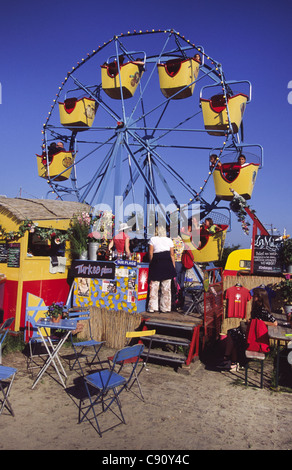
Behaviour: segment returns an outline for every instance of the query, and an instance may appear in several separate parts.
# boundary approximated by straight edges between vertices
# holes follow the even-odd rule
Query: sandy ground
[[[121,397],[124,414],[127,422],[109,430],[106,430],[118,422],[111,412],[104,413],[100,421],[104,434],[100,437],[88,421],[78,424],[78,396],[83,389],[75,371],[70,373],[67,383],[67,390],[54,380],[55,374],[45,375],[33,391],[32,380],[26,369],[26,357],[21,353],[15,353],[4,357],[3,361],[4,365],[15,366],[18,370],[11,394],[11,401],[15,414],[14,418],[5,410],[0,417],[0,427],[1,433],[0,450],[18,449],[49,450],[55,449],[70,450],[100,450],[104,452],[111,450],[178,450],[182,451],[199,450],[282,450],[292,449],[291,424],[292,420],[291,393],[287,391],[272,391],[269,386],[270,372],[266,367],[264,390],[253,386],[247,387],[243,385],[244,372],[217,372],[200,361],[193,363],[189,374],[179,373],[168,367],[149,364],[148,370],[144,370],[140,377],[145,397],[145,403],[131,392],[124,392]],[[105,359],[111,351],[104,347],[102,355]]]

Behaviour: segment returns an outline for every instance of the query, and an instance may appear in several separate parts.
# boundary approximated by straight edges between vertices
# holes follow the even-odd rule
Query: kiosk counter
[[[138,263],[135,261],[126,260],[106,261],[74,260],[71,267],[71,275],[74,279],[73,286],[73,305],[80,307],[96,307],[105,308],[109,310],[123,310],[129,313],[138,313],[146,311],[146,305],[148,289],[148,277],[149,263]]]

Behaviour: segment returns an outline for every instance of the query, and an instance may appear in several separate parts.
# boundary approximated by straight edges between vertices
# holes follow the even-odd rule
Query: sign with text
[[[80,278],[82,277],[87,278],[110,279],[115,279],[115,264],[112,262],[103,262],[87,260],[74,260],[71,265],[70,274],[75,278]]]
[[[279,257],[279,251],[282,245],[282,242],[278,236],[267,236],[259,235],[255,237],[254,254],[254,266],[253,270],[255,274],[269,273],[272,274],[281,273],[282,271],[281,263]]]
[[[20,266],[20,243],[8,243],[7,262],[7,266],[10,267],[19,268]]]
[[[7,245],[6,241],[0,241],[0,263],[7,263],[7,251],[8,253]]]

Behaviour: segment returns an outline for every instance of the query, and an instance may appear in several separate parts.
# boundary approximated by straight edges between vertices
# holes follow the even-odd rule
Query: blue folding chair
[[[37,321],[41,318],[45,318],[48,308],[45,303],[43,299],[30,293],[27,293],[26,309],[25,318],[25,333],[24,337],[25,341],[29,346],[29,355],[27,365],[29,371],[33,372],[33,369],[42,367],[43,363],[44,363],[48,356],[47,352],[43,346],[43,341],[40,335],[36,326]],[[39,364],[35,358],[41,358],[42,364]],[[46,335],[45,330],[43,333],[45,338]],[[46,330],[50,333],[49,329]]]
[[[14,317],[12,317],[8,319],[1,325],[0,330],[0,364],[2,364],[2,353],[4,342],[10,327],[14,321]]]
[[[129,390],[131,390],[133,385],[137,383],[142,400],[144,401],[144,397],[139,379],[139,376],[143,370],[143,369],[147,367],[148,360],[150,353],[154,336],[157,330],[143,330],[141,331],[132,331],[126,332],[127,343],[126,346],[133,345],[132,341],[138,340],[141,342],[149,339],[148,350],[144,349],[142,357],[139,358],[138,364],[135,368],[131,383],[128,383],[127,388]],[[135,356],[125,361],[117,362],[116,364],[120,368],[116,371],[120,374],[123,368],[128,364],[135,365],[136,360]],[[113,361],[114,356],[108,357],[108,361]]]
[[[131,380],[134,374],[142,352],[144,348],[144,344],[138,344],[133,346],[127,347],[122,349],[115,354],[112,365],[109,369],[104,369],[84,377],[85,388],[89,399],[89,404],[81,408],[82,400],[80,401],[79,410],[79,423],[81,423],[86,417],[90,423],[93,418],[96,424],[97,431],[101,437],[102,435],[98,420],[98,416],[107,410],[111,410],[114,415],[119,418],[119,424],[123,423],[126,424],[120,401],[119,396]],[[114,371],[116,364],[120,364],[134,357],[136,361],[132,368],[131,373],[127,378],[119,374]],[[93,417],[89,419],[88,414],[92,409]],[[117,406],[117,413],[112,407],[116,404]],[[101,405],[101,411],[98,411],[98,405]],[[93,396],[97,391],[97,395],[94,399]],[[81,418],[80,416],[82,412],[83,416]]]
[[[69,310],[69,318],[74,320],[81,321],[85,320],[87,322],[89,330],[88,337],[85,341],[76,341],[73,334],[71,332],[71,341],[72,345],[75,355],[75,359],[74,363],[69,367],[72,371],[77,363],[78,365],[82,376],[85,375],[80,361],[80,357],[85,356],[87,365],[91,366],[97,358],[99,365],[102,362],[99,357],[99,352],[101,348],[105,341],[98,341],[93,339],[91,330],[90,315],[90,311],[79,311]],[[88,347],[89,348],[93,349],[93,353],[83,354],[83,351],[88,351]],[[88,360],[88,356],[92,357],[91,358],[90,363]]]
[[[6,367],[1,365],[0,368],[0,391],[1,389],[3,396],[3,400],[1,397],[0,400],[1,406],[0,410],[0,414],[1,416],[3,410],[5,406],[9,412],[14,416],[14,413],[11,405],[9,401],[8,397],[10,393],[17,369],[10,367]]]

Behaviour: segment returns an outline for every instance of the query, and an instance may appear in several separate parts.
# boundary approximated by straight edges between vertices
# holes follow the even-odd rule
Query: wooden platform
[[[188,326],[192,328],[197,326],[203,323],[203,320],[199,314],[184,315],[184,314],[176,312],[161,313],[157,312],[152,313],[144,312],[140,315],[144,318],[142,319],[147,319],[151,320],[151,323],[155,321],[155,322],[175,325]]]
[[[152,337],[151,350],[147,354],[148,359],[152,362],[156,362],[160,364],[170,364],[180,366],[183,364],[189,365],[192,360],[199,354],[199,339],[200,329],[202,325],[202,318],[197,314],[185,315],[182,313],[174,312],[162,313],[156,312],[152,313],[146,312],[141,313],[143,328],[152,329],[156,329],[156,334]],[[146,337],[142,339],[148,342],[149,338]],[[170,348],[170,351],[166,350],[166,347]]]

